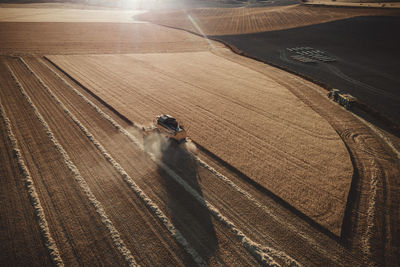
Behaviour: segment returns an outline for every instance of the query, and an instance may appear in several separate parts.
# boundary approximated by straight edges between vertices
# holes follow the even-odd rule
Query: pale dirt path
[[[246,184],[236,178],[234,182],[239,182],[265,206],[261,208],[223,182],[207,170],[202,167],[183,151],[172,147],[166,154],[170,156],[163,159],[195,189],[220,210],[242,230],[250,237],[261,244],[271,246],[277,250],[287,253],[305,265],[323,263],[327,265],[345,265],[352,262],[356,265],[359,260],[325,233],[320,233],[320,229],[311,227],[296,215],[284,209],[277,203]],[[130,156],[135,147],[115,136],[113,137],[119,149],[110,149],[111,153],[123,166],[138,165],[129,160],[135,156]],[[71,101],[71,109],[77,109],[79,113],[85,110],[85,117],[95,118],[95,113],[91,114],[85,106],[84,101],[71,93],[71,89],[55,80],[51,84],[57,84],[61,94],[67,103]],[[147,178],[139,181],[143,188],[150,186],[155,194],[154,199],[158,198],[162,201],[168,201],[169,188],[164,181]],[[171,211],[178,225],[185,228],[185,223],[181,223],[182,219],[180,215],[175,212]],[[108,113],[128,129],[132,127],[112,113]],[[97,103],[94,99],[78,86],[74,88]],[[104,135],[104,125],[101,132],[94,127],[92,132],[99,136]],[[34,64],[35,69],[40,69],[40,64]],[[232,178],[232,173],[228,172],[227,176]],[[68,78],[64,77],[69,83],[73,83]],[[185,194],[186,200],[192,197]],[[146,173],[150,171],[145,169],[141,171]],[[189,220],[189,225],[195,224]],[[98,106],[104,106],[100,102]],[[182,194],[177,191],[176,195]],[[48,73],[44,72],[43,77]],[[142,138],[139,134],[137,138]],[[35,62],[30,60],[31,64]],[[193,177],[194,173],[197,178]]]
[[[292,95],[288,90],[265,76],[207,52],[193,53],[156,54],[117,56],[95,56],[77,57],[51,56],[52,60],[109,104],[136,123],[143,124],[150,122],[160,113],[170,113],[184,122],[192,139],[245,174],[259,184],[265,187],[334,233],[339,234],[352,173],[352,166],[346,149],[340,138],[327,122]],[[212,62],[204,66],[205,61]]]
[[[189,242],[210,265],[229,264],[253,265],[255,261],[235,239],[233,235],[222,225],[212,218],[211,214],[187,193],[149,158],[129,141],[124,135],[115,133],[115,128],[94,110],[59,79],[55,76],[49,73],[47,68],[35,60],[25,59],[28,63],[44,82],[50,86],[67,107],[90,131],[102,144],[110,154],[126,171],[145,192],[166,214]],[[185,178],[194,179],[194,170],[187,171]]]
[[[1,242],[0,255],[0,262],[4,263],[6,262],[11,266],[32,266],[36,265],[45,266],[53,266],[47,249],[41,235],[37,219],[26,188],[25,178],[21,172],[13,147],[7,133],[4,118],[0,118],[0,163],[0,184],[0,214],[0,238]],[[4,75],[1,75],[1,91],[7,83],[4,79]]]
[[[95,211],[74,180],[73,175],[64,164],[61,156],[51,143],[45,131],[33,113],[31,108],[19,91],[16,84],[11,78],[3,60],[1,66],[6,86],[1,91],[2,99],[7,99],[4,108],[9,117],[15,135],[20,147],[24,159],[33,179],[47,219],[51,233],[59,249],[63,261],[67,264],[79,264],[93,262],[124,263],[118,252],[113,248],[113,244]],[[18,72],[11,62],[7,62],[17,74]],[[103,236],[102,240],[98,240],[98,236]]]

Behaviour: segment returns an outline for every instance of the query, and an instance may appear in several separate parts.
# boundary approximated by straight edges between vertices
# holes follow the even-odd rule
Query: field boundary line
[[[119,233],[107,216],[100,202],[96,198],[85,180],[81,175],[79,171],[70,158],[64,149],[59,143],[55,137],[49,126],[42,116],[37,108],[18,80],[18,79],[10,68],[8,67],[9,70],[14,79],[17,83],[18,88],[29,104],[32,108],[36,116],[46,131],[48,136],[57,150],[64,158],[64,162],[68,168],[73,174],[75,179],[81,188],[88,198],[89,201],[93,206],[98,214],[100,215],[102,223],[105,225],[110,234],[114,244],[118,250],[122,255],[128,266],[138,266],[131,253],[124,243]],[[18,58],[23,62],[21,58]]]
[[[186,252],[190,254],[195,262],[200,266],[207,266],[207,264],[201,256],[197,252],[189,243],[181,233],[172,223],[168,218],[161,210],[147,195],[133,180],[126,172],[119,163],[114,160],[114,159],[106,150],[78,119],[76,118],[60,100],[43,82],[30,68],[25,62],[22,58],[21,60],[32,74],[38,79],[40,83],[63,110],[85,134],[87,138],[91,141],[106,159],[121,176],[124,180],[139,198],[143,201],[146,206],[163,224],[170,233],[177,241],[177,242],[183,246]]]
[[[11,143],[13,148],[14,155],[16,156],[20,173],[23,175],[26,189],[32,206],[33,206],[35,212],[34,213],[37,219],[42,237],[44,239],[47,250],[54,265],[59,267],[64,266],[64,264],[57,246],[54,240],[51,235],[47,220],[38,194],[36,190],[34,182],[24,160],[19,147],[18,142],[12,130],[11,124],[9,119],[6,114],[3,106],[0,102],[0,111],[1,117],[6,127],[7,136]]]
[[[249,252],[258,260],[265,265],[270,266],[278,266],[278,265],[269,254],[279,254],[283,252],[277,252],[271,248],[263,246],[253,241],[237,228],[230,220],[220,213],[221,212],[201,196],[177,174],[165,164],[158,161],[154,155],[145,151],[143,147],[134,136],[133,136],[108,115],[103,112],[98,106],[88,99],[71,85],[64,79],[49,67],[47,67],[52,71],[77,94],[84,99],[84,101],[94,108],[97,112],[107,120],[117,129],[123,134],[128,137],[129,140],[137,146],[155,162],[159,166],[163,169],[178,183],[189,193],[203,206],[207,208],[216,218],[230,229],[234,233],[236,237]],[[278,255],[285,263],[287,259],[285,256],[289,257],[291,259],[288,255]],[[291,264],[299,266],[300,264],[294,260],[290,260]],[[53,61],[48,60],[53,64]]]

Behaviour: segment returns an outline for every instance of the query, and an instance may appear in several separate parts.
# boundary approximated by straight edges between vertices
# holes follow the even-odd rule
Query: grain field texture
[[[137,18],[143,20],[153,23],[182,29],[199,34],[214,35],[226,35],[251,33],[280,30],[310,25],[354,17],[361,16],[372,16],[399,15],[399,10],[371,9],[324,7],[318,7],[299,5],[289,5],[291,6],[251,8],[211,8],[150,12],[138,15]]]
[[[231,187],[232,182],[228,185],[225,181],[221,181],[215,174],[201,164],[192,155],[188,155],[184,150],[170,146],[163,154],[161,160],[167,165],[187,183],[215,207],[228,219],[236,225],[245,235],[263,246],[263,251],[284,263],[293,262],[290,256],[305,264],[312,264],[323,263],[329,265],[347,262],[358,262],[357,258],[347,252],[339,245],[319,230],[311,228],[300,218],[284,209],[276,207],[277,203],[264,195],[256,201],[248,196],[259,193],[247,185],[246,189],[250,192],[243,194],[243,190]],[[152,188],[151,198],[163,201],[174,207],[168,213],[176,225],[192,244],[197,244],[201,239],[204,244],[197,251],[203,251],[203,255],[209,255],[214,249],[213,235],[207,219],[209,211],[200,208],[191,208],[187,202],[194,197],[181,189],[172,189],[168,174],[163,176],[151,178],[144,174],[145,179],[141,179],[137,181],[141,188]],[[85,110],[86,115],[81,116],[94,118],[96,113],[89,113],[82,103],[89,103],[100,114],[105,118],[122,133],[129,131],[127,136],[135,134],[135,138],[141,139],[143,134],[130,130],[133,127],[108,109],[104,108],[103,104],[57,70],[46,61],[40,61],[50,68],[55,75],[62,83],[52,79],[50,84],[55,84],[62,99],[76,99],[69,105],[72,109]],[[146,155],[136,156],[132,153],[132,148],[137,147],[137,141],[130,143],[131,138],[124,141],[115,137],[111,138],[118,149],[109,148],[110,152],[127,171],[136,165],[143,166],[140,159],[146,159]],[[30,60],[29,63],[33,69],[39,70],[43,67],[34,60]],[[100,131],[94,127],[92,132],[102,136],[104,132],[104,125]],[[140,168],[146,175],[148,168]],[[81,97],[74,96],[71,90]],[[211,238],[204,239],[205,235],[209,237],[211,233]],[[196,231],[191,230],[196,224]],[[209,252],[204,253],[205,246]],[[194,219],[190,217],[198,213]],[[192,209],[198,211],[192,214]],[[201,221],[200,225],[194,222]],[[108,146],[109,142],[103,142]],[[137,161],[131,161],[134,157]],[[236,183],[241,181],[235,179]],[[228,176],[232,176],[231,171]],[[158,206],[163,206],[163,202]],[[220,237],[218,243],[221,244]]]
[[[20,60],[15,60],[15,67],[20,69],[25,78],[21,83],[26,89],[27,93],[51,129],[55,136],[85,180],[94,196],[102,205],[106,214],[119,233],[127,248],[134,256],[136,262],[140,265],[154,264],[159,265],[182,265],[191,264],[192,260],[172,238],[168,232],[146,207],[142,200],[134,194],[124,181],[119,173],[107,160],[101,152],[97,149],[95,144],[68,115],[35,76]],[[115,233],[111,233],[113,238]],[[135,220],[128,219],[135,218]]]
[[[114,248],[105,228],[88,200],[74,181],[74,177],[68,168],[63,162],[62,156],[54,146],[28,102],[22,94],[12,73],[18,73],[22,69],[14,69],[13,62],[2,61],[2,70],[4,86],[1,91],[2,99],[7,99],[3,105],[20,148],[22,156],[25,160],[43,207],[48,223],[50,232],[60,252],[61,257],[65,264],[75,264],[87,262],[122,262],[118,252]],[[105,237],[98,241],[98,235]],[[105,248],[104,258],[100,256]],[[10,65],[8,68],[5,64]]]
[[[336,234],[340,234],[341,221],[352,175],[352,166],[346,149],[340,138],[327,122],[306,106],[297,100],[291,93],[271,79],[209,52],[195,52],[197,53],[137,54],[125,56],[54,56],[48,57],[110,105],[136,123],[147,124],[160,113],[169,113],[179,118],[186,126],[192,139],[286,201]],[[342,168],[332,167],[340,163]],[[323,164],[326,162],[337,162],[334,164]],[[251,75],[252,79],[245,79]]]
[[[0,167],[1,179],[1,192],[0,207],[1,205],[0,232],[1,245],[0,252],[0,262],[7,263],[12,266],[20,266],[24,265],[37,266],[52,266],[50,255],[43,238],[44,230],[40,228],[38,215],[36,211],[40,203],[36,203],[36,208],[31,195],[34,192],[28,192],[28,174],[24,168],[26,168],[24,163],[20,157],[18,148],[13,135],[8,118],[0,102],[0,111],[1,115],[0,126],[0,159],[2,163]],[[31,187],[34,185],[29,181]]]
[[[47,67],[33,59],[24,59],[30,67],[45,84],[54,85],[54,93],[87,129],[93,134],[93,138],[101,141],[104,149],[108,151],[110,156],[116,160],[127,176],[131,176],[134,181],[150,198],[173,223],[175,227],[198,253],[209,265],[230,264],[255,264],[255,260],[235,239],[235,235],[222,225],[217,218],[213,219],[209,211],[201,205],[204,201],[198,202],[179,185],[169,174],[164,171],[141,150],[136,147],[124,134],[117,134],[114,126],[99,115],[98,111],[93,109],[62,80],[58,76],[49,74]],[[192,178],[192,174],[186,174],[185,178]],[[186,172],[193,173],[193,169]]]
[[[61,22],[0,22],[0,54],[26,55],[32,54],[36,55],[51,54],[69,54],[124,53],[147,52],[199,51],[208,50],[209,44],[207,41],[200,37],[177,30],[150,24],[112,23],[85,23],[73,22],[69,23]],[[214,47],[220,47],[223,45],[213,41]]]
[[[326,97],[325,92],[316,85],[272,67],[229,53],[226,54],[233,61],[259,71],[267,76],[275,77],[277,82],[285,86],[302,101],[326,119],[335,129],[345,142],[351,156],[355,171],[349,196],[344,220],[342,226],[342,240],[354,253],[363,257],[364,261],[363,265],[386,265],[395,266],[399,264],[398,254],[399,240],[393,237],[398,236],[399,230],[398,221],[400,217],[399,200],[399,173],[400,167],[397,155],[398,151],[388,139],[371,126],[364,120],[329,101]],[[263,66],[263,68],[257,68],[257,64]]]
[[[90,9],[58,8],[43,8],[21,7],[14,7],[0,6],[0,22],[85,22],[90,23],[97,22],[120,23],[135,23],[134,18],[133,17],[138,14],[143,13],[143,11],[126,10],[116,9],[112,10],[100,9],[96,9],[88,10]]]

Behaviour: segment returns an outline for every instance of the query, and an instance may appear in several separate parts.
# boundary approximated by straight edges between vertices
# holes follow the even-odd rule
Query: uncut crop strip
[[[235,184],[230,180],[226,177],[219,173],[214,169],[206,163],[199,158],[193,155],[195,159],[199,162],[200,165],[204,167],[220,179],[229,184],[233,188],[254,203],[258,207],[262,209],[268,213],[272,217],[279,222],[282,222],[282,220],[278,220],[275,215],[272,214],[266,207],[261,204],[256,200],[248,193]],[[93,107],[97,112],[104,113],[95,105],[89,103],[87,98],[85,97],[56,72],[47,66],[47,64],[43,63],[47,68],[51,71],[70,88],[77,94]],[[267,252],[274,256],[278,257],[282,259],[289,265],[293,262],[297,262],[289,256],[275,250],[269,247]],[[108,120],[117,128],[121,127],[116,124],[112,121]],[[308,238],[302,235],[304,239]],[[292,227],[292,231],[296,230]],[[316,246],[315,242],[312,243]],[[106,113],[105,116],[109,116]]]
[[[67,108],[51,90],[44,83],[33,71],[21,57],[20,60],[28,70],[37,78],[39,82],[63,110],[74,122],[84,133],[87,137],[96,147],[106,159],[114,168],[121,176],[124,180],[134,192],[145,204],[148,208],[163,224],[166,228],[171,234],[185,249],[192,257],[196,263],[200,266],[207,266],[207,264],[197,252],[187,241],[178,229],[175,228],[175,227],[167,217],[155,203],[148,197],[119,164],[113,158],[106,150],[86,128]]]
[[[45,64],[49,69],[53,72],[70,88],[101,115],[110,122],[113,126],[130,139],[130,141],[140,148],[143,151],[158,165],[162,168],[178,183],[188,192],[193,195],[196,200],[205,207],[221,222],[231,230],[246,249],[257,259],[264,264],[269,265],[277,265],[270,255],[272,254],[279,255],[283,261],[288,262],[288,261],[295,265],[300,265],[294,260],[287,260],[291,257],[281,252],[274,253],[275,250],[270,248],[264,247],[250,239],[233,224],[229,219],[224,216],[212,205],[201,196],[177,174],[165,164],[158,161],[154,155],[146,152],[143,147],[134,136],[133,136],[108,115],[103,112],[100,108],[77,90],[57,73]]]
[[[40,231],[45,241],[45,245],[55,266],[64,266],[63,262],[56,244],[54,240],[51,235],[49,227],[36,189],[33,180],[21,154],[17,140],[14,135],[11,126],[10,122],[7,116],[1,103],[0,104],[0,114],[2,119],[5,124],[8,137],[13,146],[13,150],[18,162],[19,169],[22,174],[24,178],[27,191],[32,205],[35,211],[36,216],[39,225]]]
[[[36,116],[39,120],[42,125],[45,129],[47,134],[55,147],[63,157],[65,163],[68,168],[73,174],[75,179],[78,183],[81,188],[88,198],[90,202],[95,208],[96,212],[98,213],[101,218],[102,223],[106,226],[116,247],[125,259],[127,265],[132,267],[137,266],[137,264],[128,248],[125,245],[119,233],[112,223],[108,218],[101,204],[95,197],[91,191],[88,185],[74,164],[70,159],[68,155],[64,149],[59,143],[52,132],[49,126],[42,116],[39,112],[37,108],[28,95],[20,83],[12,70],[7,66],[10,73],[13,78],[17,84],[18,88],[29,104],[32,108]]]
[[[268,155],[268,154],[265,149],[265,144],[264,142],[262,146],[258,146],[254,145],[254,150],[256,150],[261,151],[257,153],[257,155],[261,155],[261,153],[264,155]],[[274,166],[275,161],[276,163],[275,165],[282,162],[282,160],[277,160],[276,157],[272,157],[269,159],[269,163],[266,163],[266,165]],[[297,175],[293,175],[297,180],[298,184],[299,183],[305,184],[304,179],[303,179]],[[229,125],[226,125],[226,123],[218,118],[215,119],[218,119],[220,124],[224,124],[225,129],[227,129],[228,126],[229,128]],[[178,105],[182,105],[182,109],[180,110],[183,110],[184,106],[182,103],[174,103],[174,107],[178,107]],[[249,134],[247,130],[245,130],[242,128],[238,129],[243,132],[245,133],[243,134]],[[293,159],[297,161],[296,162],[292,164],[299,164],[297,163],[303,164],[303,162],[301,162],[295,158]],[[235,130],[235,134],[240,134],[236,132]],[[161,103],[160,102],[159,100],[157,104]],[[173,98],[171,101],[175,101]],[[286,159],[284,160],[290,160],[288,159],[284,158]],[[259,141],[259,138],[256,140]],[[282,153],[280,152],[278,151],[278,153]],[[215,152],[215,151],[216,150],[212,151]],[[282,150],[281,148],[280,151]],[[273,163],[271,162],[274,161]]]

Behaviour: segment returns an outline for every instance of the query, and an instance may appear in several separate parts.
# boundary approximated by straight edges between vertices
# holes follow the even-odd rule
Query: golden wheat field
[[[222,44],[181,30],[131,19],[130,15],[139,12],[102,8],[79,8],[75,5],[46,5],[41,9],[39,4],[29,9],[1,6],[0,39],[0,166],[1,173],[0,264],[10,266],[78,266],[83,265],[140,266],[325,266],[396,265],[398,252],[399,188],[399,169],[396,137],[384,132],[328,99],[325,89],[294,74],[234,53]],[[312,7],[293,5],[284,7],[226,9],[195,9],[192,14],[201,14],[221,22],[219,29],[202,24],[207,34],[232,31],[228,18],[235,18],[234,11],[257,16],[279,13],[276,17],[296,17],[299,23],[317,23],[321,21]],[[172,114],[187,129],[188,141],[180,145],[151,130],[157,114]],[[279,23],[294,27],[289,20],[274,22],[269,19],[240,21],[240,31],[260,31]],[[171,21],[171,12],[155,11],[141,15]],[[177,14],[174,26],[186,26]],[[342,16],[328,9],[327,13],[333,19]]]

